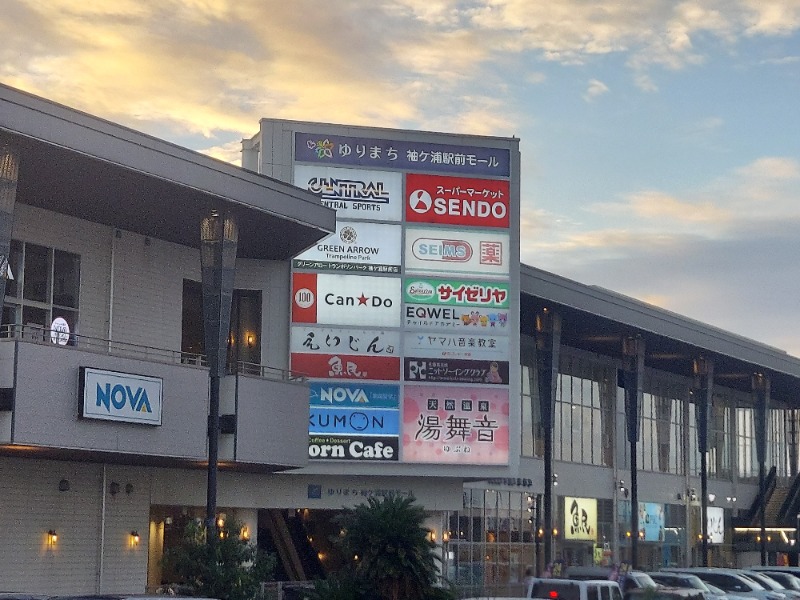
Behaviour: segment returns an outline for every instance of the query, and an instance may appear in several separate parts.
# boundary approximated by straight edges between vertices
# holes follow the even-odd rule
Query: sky
[[[598,285],[800,356],[800,0],[306,0],[0,0],[0,82],[240,165],[240,141],[257,133],[260,118],[278,118],[519,138],[521,155],[521,262],[590,285]]]

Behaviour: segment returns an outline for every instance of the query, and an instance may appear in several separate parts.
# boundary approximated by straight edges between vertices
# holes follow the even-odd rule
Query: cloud
[[[660,0],[637,3],[564,1],[547,3],[514,0],[386,0],[374,3],[352,0],[336,2],[257,0],[164,0],[154,2],[86,0],[78,3],[68,0],[5,0],[0,28],[0,79],[9,84],[150,132],[194,133],[228,140],[252,134],[261,116],[401,127],[458,122],[457,112],[473,114],[463,124],[486,124],[479,131],[501,135],[510,133],[510,119],[484,117],[499,114],[519,116],[501,82],[502,72],[522,72],[527,83],[541,83],[546,77],[536,62],[582,65],[602,56],[620,54],[632,71],[637,88],[651,93],[658,89],[649,71],[655,65],[678,70],[705,60],[695,41],[702,36],[732,44],[744,35],[784,35],[799,29],[796,0],[767,3],[745,0],[722,4]],[[589,99],[607,90],[596,84],[586,92]]]
[[[800,230],[800,160],[790,157],[761,157],[678,195],[667,190],[639,190],[630,192],[618,202],[592,205],[589,210],[606,217],[608,225],[587,230],[584,222],[541,211],[534,213],[523,212],[523,221],[538,219],[546,221],[531,236],[524,235],[521,250],[522,261],[587,284],[594,284],[649,302],[678,313],[780,347],[800,357],[800,340],[794,333],[798,324],[798,299],[800,295],[800,265],[796,231]]]
[[[589,80],[587,89],[583,96],[584,100],[591,102],[598,97],[609,92],[608,86],[602,82],[596,79]]]

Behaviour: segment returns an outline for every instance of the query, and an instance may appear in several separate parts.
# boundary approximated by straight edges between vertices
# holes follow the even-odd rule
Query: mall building
[[[6,590],[40,593],[143,593],[175,580],[160,561],[190,521],[206,517],[209,446],[217,457],[216,516],[241,523],[241,535],[278,555],[280,580],[306,580],[323,576],[345,560],[329,545],[337,512],[372,497],[411,495],[429,512],[428,526],[442,558],[443,574],[459,585],[490,586],[519,581],[527,566],[628,563],[643,567],[797,560],[800,360],[772,348],[614,293],[519,264],[519,140],[263,119],[255,137],[243,141],[243,169],[6,86],[0,86],[0,266],[4,296],[0,350],[0,495],[0,578]],[[200,247],[209,222],[224,222],[225,243],[235,244],[237,258],[218,292],[231,299],[229,332],[222,331],[222,374],[217,379],[203,333],[216,324],[202,310],[206,285]],[[219,400],[219,429],[208,418]]]

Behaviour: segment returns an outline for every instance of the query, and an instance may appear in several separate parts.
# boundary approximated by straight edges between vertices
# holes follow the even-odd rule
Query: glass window
[[[607,466],[612,466],[614,457],[613,449],[614,431],[613,417],[617,391],[617,386],[610,383],[615,380],[613,369],[597,360],[576,353],[566,353],[563,348],[557,383],[553,435],[553,453],[556,460]]]
[[[74,344],[79,318],[80,259],[78,255],[12,239],[9,265],[12,278],[7,279],[6,296],[2,317],[2,324],[10,327],[25,326],[24,336],[45,340],[55,339],[60,344]],[[71,335],[53,338],[47,333],[52,327],[61,329],[64,319]],[[53,324],[57,318],[60,324]]]
[[[53,289],[53,304],[55,305],[77,309],[80,283],[80,258],[76,255],[58,250],[54,250]]]
[[[228,354],[228,360],[231,365],[238,363],[244,366],[244,371],[248,371],[247,366],[259,366],[261,361],[261,330],[262,296],[259,290],[234,290],[232,298]],[[200,282],[184,280],[182,306],[182,353],[196,356],[205,354],[204,342],[202,298],[202,286]]]
[[[26,300],[44,303],[50,301],[48,296],[50,277],[50,252],[48,248],[32,244],[25,244],[24,262],[23,297]]]

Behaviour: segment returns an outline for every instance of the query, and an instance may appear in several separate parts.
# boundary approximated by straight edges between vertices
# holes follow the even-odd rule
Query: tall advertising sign
[[[291,122],[288,129],[293,140],[291,182],[318,195],[320,202],[338,211],[336,231],[293,259],[291,293],[291,369],[310,378],[309,457],[311,461],[362,461],[427,464],[508,465],[512,398],[516,393],[519,312],[518,265],[519,187],[515,165],[516,140]]]

